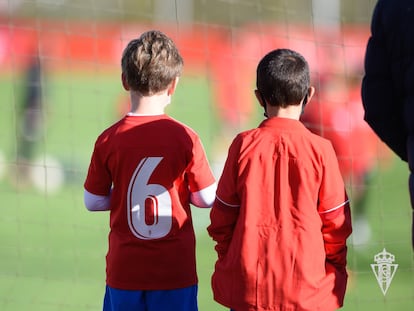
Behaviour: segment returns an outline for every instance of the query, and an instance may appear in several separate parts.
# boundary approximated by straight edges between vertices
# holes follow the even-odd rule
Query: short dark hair
[[[288,49],[277,49],[270,52],[262,58],[257,67],[257,76],[256,85],[257,89],[269,105],[276,106],[285,107],[289,105],[298,105],[307,93],[310,85],[310,75],[308,63],[303,56],[296,52]]]
[[[121,62],[122,70],[126,81],[131,90],[138,91],[144,95],[150,95],[158,93],[166,89],[175,78],[181,75],[183,64],[183,60],[177,48],[172,40],[160,31],[152,30],[144,33],[138,38],[130,41],[123,53]]]

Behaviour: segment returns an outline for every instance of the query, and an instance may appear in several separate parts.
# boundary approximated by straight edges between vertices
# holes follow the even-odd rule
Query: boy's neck
[[[160,93],[149,96],[144,96],[138,92],[131,91],[130,94],[131,106],[130,113],[134,114],[145,115],[157,115],[165,113],[165,107],[170,103],[171,97],[165,92]]]
[[[272,106],[267,105],[267,112],[268,118],[276,117],[283,118],[287,118],[296,120],[300,120],[299,119],[302,113],[302,104],[298,105],[290,105],[284,108],[280,107]]]

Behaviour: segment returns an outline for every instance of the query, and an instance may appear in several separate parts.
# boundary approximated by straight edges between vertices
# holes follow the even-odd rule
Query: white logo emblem
[[[392,264],[395,260],[395,256],[392,254],[387,252],[385,248],[379,253],[374,256],[374,260],[377,264],[371,264],[371,267],[374,273],[378,283],[384,296],[386,293],[391,283],[396,271],[398,267],[398,264]]]

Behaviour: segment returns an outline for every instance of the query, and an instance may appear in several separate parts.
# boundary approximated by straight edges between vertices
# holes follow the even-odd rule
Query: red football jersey
[[[224,169],[217,188],[217,197],[211,212],[211,224],[207,230],[217,243],[216,247],[218,258],[212,280],[214,296],[218,302],[239,311],[262,310],[334,310],[342,304],[347,280],[346,268],[346,240],[351,232],[350,212],[347,195],[332,145],[329,141],[311,133],[296,119],[272,118],[264,121],[258,128],[239,134],[232,143]]]
[[[107,263],[107,284],[113,288],[133,290],[152,290],[173,289],[191,286],[197,283],[195,255],[195,238],[190,209],[190,193],[204,189],[215,182],[204,150],[198,135],[188,127],[166,115],[148,116],[127,116],[103,132],[96,141],[87,177],[84,185],[86,190],[93,194],[106,196],[111,193],[109,247],[106,259]]]

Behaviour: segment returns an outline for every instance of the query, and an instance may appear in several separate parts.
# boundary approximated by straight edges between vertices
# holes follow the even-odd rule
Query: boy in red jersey
[[[191,216],[190,203],[200,207],[210,207],[214,200],[216,184],[200,139],[192,129],[166,115],[163,110],[169,103],[177,85],[184,61],[172,40],[159,31],[148,31],[128,44],[122,55],[122,82],[125,89],[130,92],[131,110],[125,117],[104,131],[96,141],[85,185],[84,201],[87,208],[92,211],[110,210],[109,248],[106,258],[106,290],[103,311],[146,311],[175,310],[197,311],[197,280],[195,256],[195,236]]]
[[[351,232],[350,206],[333,147],[329,141],[310,132],[299,120],[304,107],[314,94],[314,88],[310,86],[309,68],[305,59],[298,53],[283,48],[269,53],[260,61],[257,70],[257,84],[256,97],[265,110],[266,119],[255,129],[240,133],[232,142],[221,178],[218,184],[216,199],[211,212],[211,221],[208,232],[217,243],[215,248],[219,256],[212,279],[212,287],[216,301],[236,311],[285,310],[294,311],[334,310],[342,306],[347,282],[346,261],[347,250],[346,241]]]

